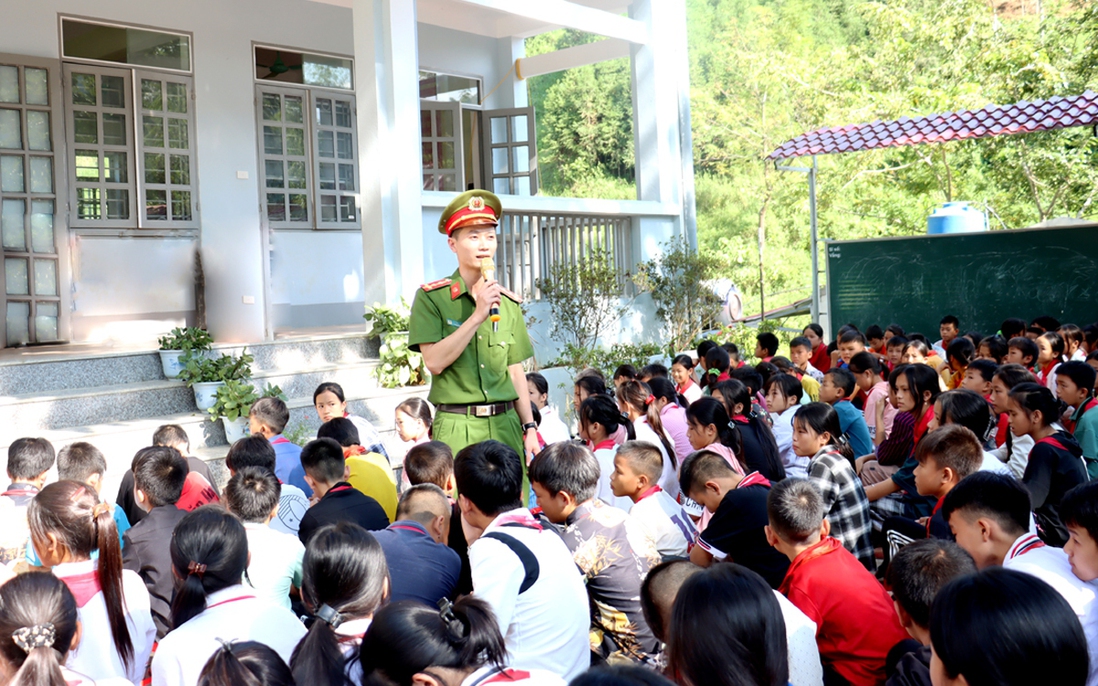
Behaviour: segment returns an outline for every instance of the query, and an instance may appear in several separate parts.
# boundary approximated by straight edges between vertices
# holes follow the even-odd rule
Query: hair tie
[[[333,630],[339,627],[343,622],[343,616],[338,612],[327,604],[323,604],[317,611],[315,614],[316,617],[330,625]]]
[[[52,622],[39,625],[19,628],[12,633],[12,639],[16,645],[28,654],[33,650],[42,647],[52,648],[56,638],[56,632]]]
[[[653,395],[648,395],[646,399],[645,400],[645,404],[648,405],[652,404],[655,400],[655,396]]]
[[[719,376],[721,372],[717,369],[715,368],[711,368],[707,370],[707,375]]]
[[[195,574],[201,581],[207,569],[207,565],[193,561],[190,561],[187,568],[188,570],[188,575]]]
[[[101,502],[96,504],[93,508],[91,512],[92,519],[98,519],[99,516],[105,513],[110,513],[110,506],[106,503]]]
[[[454,614],[452,602],[448,598],[443,598],[438,601],[439,615],[452,639],[460,641],[466,638],[467,632],[465,623]]]

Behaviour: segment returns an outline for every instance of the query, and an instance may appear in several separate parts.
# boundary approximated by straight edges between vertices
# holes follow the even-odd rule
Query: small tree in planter
[[[552,266],[549,277],[538,279],[537,286],[543,297],[549,304],[556,330],[565,333],[564,343],[569,343],[580,349],[589,350],[595,346],[600,335],[609,324],[619,320],[628,310],[628,304],[621,301],[629,275],[619,275],[611,255],[606,250],[591,250],[581,257],[575,264],[559,263]]]
[[[231,444],[247,435],[249,413],[253,403],[261,397],[277,397],[286,402],[286,398],[278,386],[267,386],[261,395],[257,393],[255,385],[241,380],[229,379],[216,389],[214,403],[208,410],[212,422],[221,418],[226,434],[227,441]]]
[[[670,354],[688,349],[700,333],[713,327],[722,306],[720,298],[701,284],[715,276],[719,265],[716,259],[693,250],[683,237],[664,243],[662,255],[642,264],[636,280],[639,288],[650,293],[656,307],[656,313],[664,323]]]
[[[178,377],[194,390],[197,409],[207,411],[216,402],[216,390],[230,380],[241,381],[251,377],[251,365],[254,359],[245,349],[239,358],[224,354],[217,358],[211,358],[199,352],[193,351],[184,355],[180,361],[182,368]]]
[[[205,329],[195,327],[177,328],[171,330],[169,334],[158,339],[160,356],[163,372],[166,378],[177,378],[182,368],[180,358],[184,355],[191,352],[204,352],[210,350],[213,339]]]
[[[381,363],[377,370],[378,381],[384,388],[398,388],[404,386],[419,386],[427,383],[428,374],[421,354],[410,350],[408,346],[408,334],[410,310],[405,300],[401,298],[400,306],[392,307],[377,303],[364,314],[364,318],[371,323],[370,333],[379,335],[382,339],[379,355]]]

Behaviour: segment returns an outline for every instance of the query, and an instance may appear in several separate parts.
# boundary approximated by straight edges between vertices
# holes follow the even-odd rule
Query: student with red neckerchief
[[[618,407],[632,424],[636,440],[649,442],[659,449],[663,457],[663,470],[658,483],[672,497],[677,499],[679,495],[678,472],[678,461],[674,442],[663,424],[660,408],[650,386],[646,382],[634,381],[622,385],[617,392]]]
[[[316,501],[302,519],[298,534],[301,542],[307,546],[310,538],[321,526],[345,521],[354,523],[369,531],[385,529],[391,521],[377,500],[358,491],[347,481],[350,469],[346,464],[342,446],[332,438],[322,438],[310,442],[302,449],[301,460],[306,479],[313,491]]]
[[[635,440],[635,435],[632,423],[622,415],[614,401],[608,395],[597,395],[586,398],[581,405],[578,419],[579,435],[592,451],[599,463],[600,469],[600,477],[595,496],[610,505],[626,511],[631,508],[632,502],[628,497],[615,497],[610,481],[614,466],[614,457],[618,449],[619,444],[612,436],[624,434],[626,440]]]
[[[305,552],[301,593],[303,602],[314,618],[307,633],[294,649],[289,664],[296,682],[302,684],[343,684],[345,676],[351,683],[361,683],[361,667],[357,659],[359,647],[376,611],[387,602],[390,594],[389,572],[384,551],[374,536],[357,525],[347,522],[322,527],[310,540]]]
[[[186,515],[177,525],[171,538],[170,555],[174,575],[181,581],[176,591],[171,614],[172,631],[159,642],[152,661],[152,683],[156,686],[191,686],[196,683],[206,662],[225,642],[254,640],[268,645],[287,662],[295,646],[306,633],[305,628],[291,611],[257,598],[253,592],[242,584],[248,561],[248,545],[244,527],[235,516],[216,506],[204,506]]]
[[[1080,446],[1073,437],[1056,425],[1060,415],[1060,404],[1048,389],[1038,384],[1022,383],[1011,389],[1009,412],[1012,433],[1030,436],[1034,441],[1022,480],[1030,492],[1034,514],[1042,541],[1060,548],[1067,542],[1068,533],[1059,516],[1059,504],[1065,493],[1074,487],[1089,481]]]
[[[822,374],[831,368],[831,357],[827,343],[823,341],[823,329],[819,324],[811,323],[803,331],[803,337],[807,339],[811,346],[811,356],[808,363]]]
[[[1094,397],[1093,391],[1096,375],[1094,368],[1084,362],[1070,361],[1062,365],[1057,376],[1057,382],[1060,399],[1070,408],[1061,421],[1066,429],[1070,431],[1080,445],[1090,479],[1095,480],[1098,476],[1098,412],[1093,411],[1098,408],[1098,398]]]
[[[652,444],[630,440],[621,446],[614,457],[614,469],[610,481],[615,496],[629,498],[633,504],[629,511],[630,515],[645,527],[663,559],[686,557],[693,543],[697,532],[696,526],[682,506],[667,494],[657,483],[662,471],[662,456]]]
[[[1052,392],[1054,397],[1057,397],[1056,381],[1057,371],[1064,360],[1065,344],[1064,340],[1059,333],[1051,331],[1043,334],[1036,339],[1038,354],[1035,366],[1038,383],[1042,384]]]

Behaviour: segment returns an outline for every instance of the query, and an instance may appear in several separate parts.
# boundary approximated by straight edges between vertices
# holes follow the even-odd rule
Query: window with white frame
[[[274,229],[361,229],[356,106],[354,95],[340,90],[350,88],[352,77],[350,60],[265,48],[256,46],[256,106],[258,125],[262,206],[268,225]]]
[[[71,226],[79,228],[198,229],[198,218],[194,131],[194,93],[192,77],[180,71],[190,69],[190,38],[184,35],[100,24],[64,18],[62,22],[62,43],[65,56],[105,65],[66,62],[63,77],[70,170]],[[120,41],[134,47],[123,54],[109,47]],[[105,66],[121,62],[136,66]]]

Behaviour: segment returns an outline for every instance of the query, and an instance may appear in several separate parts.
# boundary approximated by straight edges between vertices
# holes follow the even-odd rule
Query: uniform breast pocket
[[[513,336],[500,332],[492,335],[488,348],[488,356],[493,367],[499,369],[507,366],[508,362],[508,356],[512,343]]]

